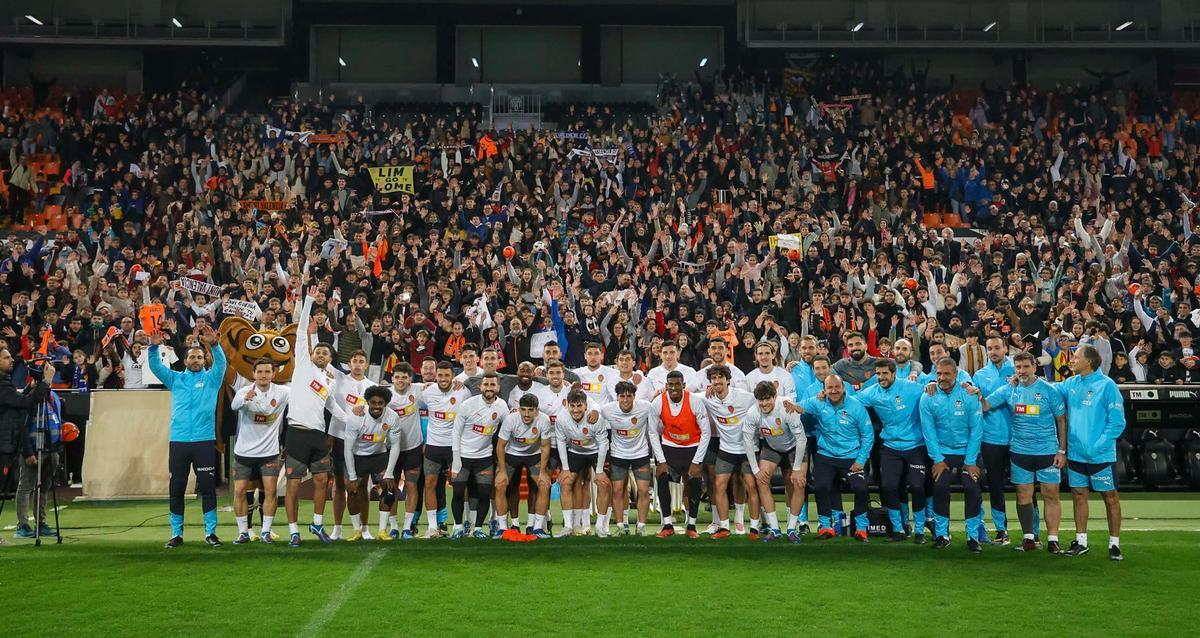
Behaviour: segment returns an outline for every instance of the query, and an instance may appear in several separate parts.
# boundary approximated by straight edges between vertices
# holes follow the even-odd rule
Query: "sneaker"
[[[1033,539],[1029,538],[1024,538],[1020,544],[1014,548],[1016,551],[1029,552],[1035,552],[1037,549],[1036,543]]]
[[[164,548],[170,549],[177,548],[183,544],[183,538],[180,536],[175,536],[170,539],[165,543]]]
[[[451,532],[449,539],[453,540],[458,540],[463,538],[467,535],[463,528],[458,528]],[[480,530],[482,534],[482,530]]]
[[[549,539],[554,537],[551,534],[540,528],[535,528],[531,535],[539,539]]]
[[[806,523],[802,523],[798,526],[797,530],[800,535],[806,535],[810,533],[810,526]]]
[[[668,538],[676,534],[672,525],[667,525],[662,528],[656,535],[657,538]]]
[[[398,535],[394,537],[390,532],[386,531],[380,531],[375,537],[378,541],[389,542],[393,540],[398,537]]]
[[[1006,530],[1001,530],[996,533],[994,543],[1002,546],[1006,546],[1011,544],[1011,538]]]
[[[497,522],[494,518],[489,521],[488,526],[488,533],[491,538],[498,538],[501,531]],[[468,532],[473,534],[473,530],[468,530]]]
[[[765,533],[761,535],[761,542],[767,543],[776,541],[782,537],[782,532],[777,529],[768,529]]]
[[[250,543],[254,543],[259,542],[261,539],[255,532],[251,531],[249,533],[248,531]]]
[[[623,523],[619,525],[619,535],[630,536],[630,527],[627,523]]]
[[[1118,545],[1114,545],[1109,547],[1109,556],[1110,560],[1117,561],[1123,561],[1123,555]]]
[[[922,545],[926,544],[926,535],[922,532],[920,533],[913,533],[913,544],[918,545]]]
[[[401,531],[397,529],[393,529],[388,532],[389,537],[393,540],[397,540],[401,538]],[[406,529],[405,532],[410,532],[411,534],[412,529]]]
[[[1076,541],[1072,541],[1070,548],[1063,554],[1067,556],[1074,557],[1083,555],[1090,551],[1088,547],[1080,544]]]
[[[498,525],[490,527],[490,533],[484,532],[482,528],[476,528],[474,531],[478,532],[491,539],[501,539],[506,530],[501,530]],[[508,528],[514,530],[519,532],[519,529],[515,528]],[[479,536],[473,533],[472,535],[478,538]]]
[[[593,528],[589,525],[585,525],[581,530],[577,531],[576,535],[586,536],[590,536],[594,534]]]
[[[278,539],[278,535],[269,531],[261,533],[260,537],[261,541],[265,544],[273,544]]]
[[[887,543],[902,542],[908,539],[908,535],[903,532],[899,531],[894,531],[890,533],[885,537],[884,542]]]
[[[336,529],[337,526],[335,525],[335,529],[333,533],[329,534],[329,537],[332,543],[344,539],[340,531]]]
[[[52,536],[56,536],[55,530],[49,526],[44,522],[41,522],[39,526],[39,532],[40,536],[45,537]]]
[[[818,530],[817,536],[818,540],[825,540],[835,538],[837,535],[836,531],[832,528],[822,528]]]
[[[746,535],[747,531],[745,525],[742,523],[735,523],[733,533],[736,535]]]
[[[221,547],[222,543],[215,533],[210,535],[206,536],[204,540],[211,547]]]
[[[968,538],[967,541],[966,546],[969,552],[974,553],[982,553],[982,547],[980,543],[977,539],[972,538]]]
[[[1065,552],[1058,541],[1050,541],[1047,545],[1047,551],[1053,555],[1061,555]],[[1036,541],[1033,541],[1035,548],[1036,550]]]
[[[233,542],[233,544],[238,545],[247,544],[251,542],[251,538],[248,532],[241,532]]]
[[[333,539],[327,534],[322,525],[310,524],[309,531],[316,536],[322,543],[327,544],[332,543]]]
[[[26,539],[32,539],[36,537],[35,533],[32,528],[26,525],[23,525],[18,527],[14,535],[15,538]]]
[[[524,533],[527,535],[533,535],[534,531],[534,529],[531,525],[527,525]],[[519,525],[518,528],[519,530]]]
[[[564,527],[554,534],[554,538],[561,538],[570,537],[574,536],[575,532],[572,527]]]
[[[713,533],[711,536],[712,539],[723,539],[731,537],[731,532],[727,529],[723,528],[719,528],[717,532]]]
[[[301,546],[301,537],[299,533],[292,533],[290,536],[290,540],[288,546],[292,548],[297,548]]]
[[[950,538],[942,536],[937,538],[932,546],[933,549],[937,550],[944,549],[950,546]]]
[[[717,533],[721,529],[718,524],[714,522],[715,523],[710,523],[710,525],[704,530],[703,534],[707,535],[711,535]]]
[[[610,533],[607,525],[596,527],[596,536],[599,538],[606,538],[610,537]]]
[[[475,528],[472,534],[472,538],[479,540],[488,540],[492,537],[484,529],[480,528]]]
[[[760,533],[758,529],[753,527],[749,529],[749,540],[753,542],[758,540],[760,536]]]
[[[788,530],[787,537],[788,541],[792,544],[800,544],[802,536],[797,530]]]
[[[429,528],[426,533],[425,538],[428,539],[432,539],[439,538],[445,536],[445,532],[439,528]]]
[[[364,534],[359,530],[354,530],[349,536],[345,538],[345,542],[356,542],[364,540]]]
[[[869,542],[869,538],[868,533],[864,530],[857,530],[853,535],[854,538],[860,542],[867,543]]]
[[[406,529],[400,532],[398,539],[402,540],[413,540],[416,536],[411,529]]]
[[[695,526],[693,525],[688,525],[686,528],[686,536],[690,539],[694,539],[699,537],[700,535]]]

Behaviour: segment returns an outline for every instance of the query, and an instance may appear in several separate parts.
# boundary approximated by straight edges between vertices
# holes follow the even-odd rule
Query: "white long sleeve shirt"
[[[595,424],[588,423],[589,413],[600,408],[590,401],[581,421],[574,420],[568,410],[564,410],[555,423],[555,440],[558,454],[563,468],[568,468],[568,453],[572,452],[579,455],[597,454],[597,468],[603,468],[609,449],[609,428],[602,414]]]
[[[745,390],[752,393],[759,382],[766,381],[771,382],[777,390],[777,397],[794,397],[796,392],[795,382],[790,372],[778,366],[774,366],[769,372],[764,373],[757,367],[745,375]]]
[[[719,450],[732,454],[743,455],[745,451],[742,428],[749,410],[757,404],[754,398],[749,392],[730,387],[725,398],[721,398],[714,395],[704,399],[710,421],[719,438]]]
[[[635,400],[631,410],[627,413],[621,409],[619,402],[615,401],[601,407],[601,416],[607,423],[611,434],[610,441],[610,453],[612,458],[627,460],[634,460],[649,456],[653,450],[656,462],[665,462],[657,432],[652,432],[651,413],[654,409],[650,403],[642,400]]]
[[[781,400],[777,400],[773,410],[763,415],[758,405],[754,405],[747,413],[743,431],[745,454],[754,473],[758,474],[759,468],[756,452],[761,441],[780,453],[795,448],[791,470],[799,470],[804,460],[807,441],[801,415],[787,412]]]
[[[503,419],[509,412],[507,404],[502,400],[496,397],[490,404],[480,395],[471,397],[464,402],[458,412],[454,422],[452,439],[453,461],[453,471],[456,473],[462,470],[462,459],[478,459],[489,458],[493,451],[493,436],[497,431]]]
[[[553,430],[553,426],[547,416],[541,413],[537,413],[532,423],[525,423],[519,411],[509,413],[503,418],[499,432],[499,439],[506,442],[505,452],[514,456],[529,456],[540,455],[543,440],[550,441]]]
[[[326,432],[324,413],[327,408],[335,419],[345,420],[345,414],[334,398],[334,393],[337,376],[332,367],[318,368],[312,361],[309,348],[305,347],[302,343],[307,332],[313,298],[306,297],[297,327],[298,337],[289,403],[288,420],[289,425]]]
[[[422,391],[428,414],[428,421],[426,433],[426,445],[452,447],[454,425],[460,409],[471,396],[470,392],[464,388],[455,391],[452,386],[448,391],[443,391],[435,384],[430,384],[424,387]]]
[[[359,406],[366,406],[365,395],[366,390],[378,384],[365,376],[361,379],[354,379],[351,375],[338,373],[334,388],[334,396],[338,406],[345,415],[341,418],[334,417],[330,422],[329,435],[346,440],[350,440],[345,433],[347,422],[355,418],[353,414],[353,409]]]
[[[250,458],[261,458],[275,456],[280,453],[279,434],[283,414],[288,405],[290,390],[288,386],[271,383],[265,392],[258,389],[256,385],[252,384],[238,391],[231,402],[231,407],[238,415],[238,430],[234,451],[235,455]],[[246,399],[252,388],[256,394],[253,399]]]
[[[387,407],[398,415],[398,420],[395,427],[398,433],[396,446],[400,452],[409,451],[423,444],[423,437],[420,420],[420,410],[426,406],[423,392],[416,384],[411,384],[403,393],[394,386],[392,388],[392,397]]]
[[[397,423],[399,418],[394,411],[385,408],[378,419],[372,417],[369,411],[362,416],[352,416],[345,425],[346,444],[343,449],[346,466],[347,477],[351,482],[358,479],[355,469],[354,456],[371,456],[394,450],[389,456],[387,471],[388,473],[394,465],[399,453]]]
[[[594,370],[586,366],[577,368],[573,371],[578,376],[581,389],[588,394],[589,399],[601,404],[616,400],[616,395],[611,392],[611,387],[608,382],[613,379],[619,377],[619,371],[613,367],[602,365]]]

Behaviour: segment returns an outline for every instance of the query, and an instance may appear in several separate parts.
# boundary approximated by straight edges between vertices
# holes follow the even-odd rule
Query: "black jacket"
[[[32,409],[45,399],[49,391],[49,386],[44,382],[40,381],[34,386],[23,391],[18,391],[12,382],[11,373],[1,373],[0,378],[0,458],[12,455],[16,455],[25,449],[28,436],[28,422]]]

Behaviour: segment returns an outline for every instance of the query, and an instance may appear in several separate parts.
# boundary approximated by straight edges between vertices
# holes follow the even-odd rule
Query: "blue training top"
[[[172,394],[172,407],[170,427],[170,442],[195,442],[216,440],[215,417],[218,398],[226,368],[226,358],[219,344],[214,344],[211,350],[213,361],[211,369],[194,372],[189,370],[175,371],[162,364],[158,354],[158,345],[150,345],[148,360],[150,369]]]

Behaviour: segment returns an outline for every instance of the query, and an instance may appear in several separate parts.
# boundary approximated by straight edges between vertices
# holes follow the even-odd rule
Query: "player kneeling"
[[[607,514],[611,493],[611,484],[603,470],[609,447],[608,426],[602,417],[590,424],[588,398],[584,390],[572,390],[567,397],[567,412],[559,413],[555,422],[557,452],[563,469],[559,476],[561,491],[560,495],[565,527],[556,535],[561,537],[570,536],[586,528],[590,514],[586,506],[586,498],[594,475],[597,488],[596,507],[601,516],[597,526],[599,536],[607,536]]]
[[[389,479],[385,482],[384,475],[390,467],[388,447],[399,448],[399,429],[397,425],[399,417],[394,411],[386,409],[392,397],[391,390],[384,386],[372,386],[365,391],[366,407],[356,406],[346,422],[346,444],[344,451],[349,498],[354,500],[358,511],[366,514],[369,510],[369,495],[367,483],[368,477],[387,494],[394,486],[394,481]],[[369,538],[363,531],[370,528],[364,517],[347,540],[352,542]]]

